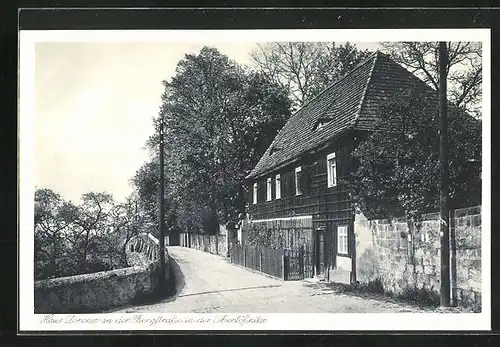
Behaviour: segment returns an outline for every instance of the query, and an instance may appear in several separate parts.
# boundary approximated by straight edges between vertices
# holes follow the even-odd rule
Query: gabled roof
[[[346,130],[350,129],[371,130],[377,118],[378,109],[381,103],[392,95],[415,85],[422,86],[437,98],[437,93],[424,82],[385,55],[377,51],[345,75],[308,102],[288,120],[247,178],[255,178],[284,165],[294,162],[299,156],[324,144]],[[316,131],[315,127],[321,119],[330,119],[332,120]]]

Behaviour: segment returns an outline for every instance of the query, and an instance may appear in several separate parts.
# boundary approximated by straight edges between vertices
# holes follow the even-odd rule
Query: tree
[[[295,108],[301,107],[309,100],[320,92],[327,86],[347,73],[370,54],[368,50],[361,51],[349,43],[337,46],[335,42],[330,43],[320,42],[274,42],[265,44],[259,44],[257,49],[251,54],[254,62],[262,73],[272,81],[278,84],[289,92]]]
[[[156,130],[147,144],[151,152],[156,153],[158,146],[158,126],[161,118],[165,124],[165,162],[166,188],[176,212],[180,228],[194,231],[203,230],[207,232],[216,232],[219,224],[233,219],[245,210],[245,192],[244,178],[263,153],[276,133],[284,124],[290,114],[290,103],[287,92],[261,74],[246,70],[214,48],[204,47],[198,55],[188,54],[178,63],[175,76],[169,81],[164,81],[165,90],[158,118],[154,120]]]
[[[80,205],[74,205],[71,201],[66,201],[57,193],[49,189],[35,189],[35,230],[34,236],[35,250],[35,278],[40,279],[67,276],[126,267],[125,244],[142,229],[144,214],[137,210],[137,195],[130,195],[124,202],[119,204],[115,202],[110,194],[103,192],[91,192],[83,194]]]
[[[107,219],[114,203],[113,198],[110,194],[106,193],[90,192],[82,195],[81,199],[82,203],[78,209],[78,218],[75,222],[79,227],[77,242],[80,255],[80,261],[83,266],[86,262],[90,251],[91,252],[95,249],[96,244],[92,242],[92,237],[101,234],[109,232],[109,226],[107,223]]]
[[[75,207],[69,202],[63,200],[61,196],[50,189],[35,189],[34,223],[34,229],[35,271],[35,276],[38,278],[56,277],[61,271],[60,259],[68,254],[68,245],[66,244],[64,236],[74,219],[75,215]]]
[[[151,232],[146,225],[148,224],[146,210],[142,208],[140,198],[136,191],[134,192],[126,198],[124,202],[116,206],[112,212],[115,230],[118,230],[121,238],[119,243],[121,244],[123,254],[125,254],[125,247],[129,240],[136,235],[142,232]]]
[[[129,240],[134,236],[138,234],[142,227],[143,220],[143,214],[139,213],[137,196],[135,193],[127,197],[123,203],[114,204],[109,211],[107,225],[108,227],[107,232],[97,234],[93,241],[95,243],[97,251],[100,257],[107,259],[110,268],[121,267],[126,266],[126,246]]]
[[[352,199],[362,212],[371,217],[385,217],[404,212],[410,219],[418,219],[422,214],[439,210],[439,126],[438,105],[435,98],[429,97],[429,91],[424,91],[419,87],[399,94],[382,105],[379,113],[380,117],[374,129],[359,145],[353,153],[359,168],[344,181],[352,191]],[[454,208],[469,206],[478,203],[478,194],[481,190],[481,123],[457,107],[449,107],[449,139],[450,205]]]
[[[470,113],[476,116],[480,116],[481,112],[482,72],[482,48],[480,42],[447,42],[447,48],[449,56],[446,72],[448,83],[448,99],[457,107],[463,108]],[[438,52],[438,42],[387,42],[382,44],[386,52],[390,55],[393,60],[397,62],[422,79],[437,91],[439,89]]]
[[[151,160],[151,161],[144,163],[136,172],[132,178],[131,182],[135,189],[136,197],[136,201],[139,211],[144,211],[145,214],[144,219],[146,230],[147,226],[152,227],[150,231],[157,229],[158,217],[159,172],[159,165],[157,160]]]
[[[135,189],[134,195],[130,196],[127,201],[127,205],[133,205],[135,209],[135,216],[140,222],[136,221],[137,230],[141,232],[148,232],[159,237],[158,232],[159,210],[159,166],[157,152],[152,159],[142,165],[136,172],[131,180],[131,182]],[[166,200],[165,208],[166,224],[173,230],[177,228],[175,203],[170,193],[165,192]]]

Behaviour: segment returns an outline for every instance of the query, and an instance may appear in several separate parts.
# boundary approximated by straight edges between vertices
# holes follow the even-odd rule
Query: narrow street
[[[130,313],[134,312],[149,313],[323,313],[349,313],[353,312],[368,313],[382,312],[386,313],[405,312],[419,312],[414,307],[381,301],[334,293],[323,286],[305,281],[284,281],[263,275],[232,264],[227,259],[197,250],[181,247],[168,247],[169,255],[175,259],[181,271],[184,284],[182,289],[175,298],[168,299],[160,303],[147,305],[124,308],[113,312]]]

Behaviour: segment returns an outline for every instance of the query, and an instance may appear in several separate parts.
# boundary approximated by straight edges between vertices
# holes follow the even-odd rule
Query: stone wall
[[[358,214],[355,220],[356,254],[356,275],[359,282],[367,282],[380,279],[386,290],[396,293],[401,293],[407,289],[418,288],[423,288],[440,293],[440,241],[439,214],[435,213],[423,216],[423,222],[418,225],[411,224],[409,227],[406,218],[389,220],[369,220]],[[452,299],[454,303],[469,306],[480,306],[481,302],[481,212],[480,206],[452,211],[450,215],[450,269],[452,293]]]
[[[34,288],[34,295],[35,313],[79,313],[90,312],[94,313],[129,304],[137,303],[169,293],[159,293],[159,283],[160,268],[159,259],[151,252],[151,248],[142,247],[144,254],[127,249],[127,261],[130,267],[119,269],[75,276],[56,278],[47,280],[35,281]],[[171,263],[167,252],[165,257],[166,265],[167,292],[173,288],[173,276],[171,276]],[[141,243],[135,243],[132,249]]]

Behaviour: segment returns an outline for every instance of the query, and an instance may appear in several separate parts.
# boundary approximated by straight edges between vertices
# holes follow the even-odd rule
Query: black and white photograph
[[[426,30],[363,30],[33,31],[20,33],[20,100],[19,123],[20,165],[20,329],[25,330],[375,330],[489,329],[490,309],[490,33],[486,29]]]

